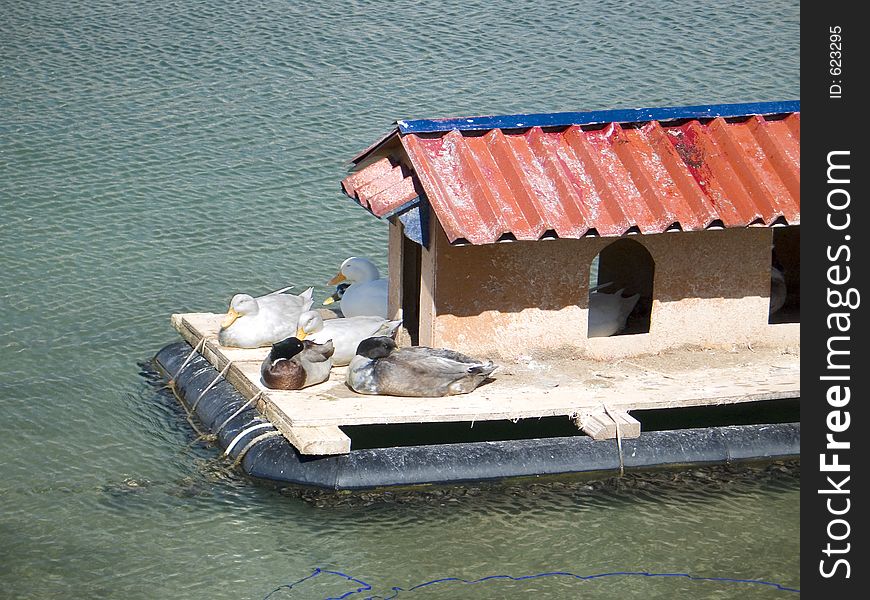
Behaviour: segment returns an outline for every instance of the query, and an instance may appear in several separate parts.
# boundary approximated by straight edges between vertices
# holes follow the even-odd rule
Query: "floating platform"
[[[160,350],[155,360],[189,408],[250,475],[266,479],[342,489],[497,478],[515,476],[600,471],[669,465],[797,456],[799,452],[799,423],[782,423],[682,429],[644,432],[630,411],[727,405],[799,398],[799,353],[779,349],[683,350],[661,355],[608,362],[591,361],[569,356],[522,356],[501,365],[493,380],[469,394],[439,398],[413,398],[357,395],[344,384],[346,367],[335,367],[328,381],[299,391],[275,391],[262,386],[258,369],[269,348],[244,349],[221,347],[216,338],[222,315],[210,313],[174,314],[171,322],[185,341]],[[570,418],[579,430],[575,436],[379,448],[352,449],[352,439],[342,428],[396,424],[499,421],[515,421],[558,416]]]

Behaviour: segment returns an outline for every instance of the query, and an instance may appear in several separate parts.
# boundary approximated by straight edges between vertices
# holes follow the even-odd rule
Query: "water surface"
[[[4,4],[0,26],[0,401],[5,409],[0,455],[0,586],[9,598],[238,598],[339,596],[360,586],[337,575],[320,574],[291,589],[277,589],[325,568],[366,582],[374,589],[349,596],[410,597],[637,597],[774,598],[794,594],[772,586],[679,577],[611,576],[586,581],[565,576],[415,586],[444,577],[526,576],[555,572],[583,575],[616,572],[684,573],[701,578],[761,579],[798,589],[799,488],[795,464],[689,472],[594,485],[576,481],[524,482],[397,496],[316,496],[256,484],[227,468],[216,449],[197,442],[183,415],[143,363],[178,336],[168,323],[171,312],[222,311],[235,291],[260,293],[292,283],[317,285],[318,295],[346,255],[367,255],[386,268],[386,227],[343,197],[338,189],[349,159],[389,129],[396,119],[797,99],[799,92],[799,2],[721,2],[709,6],[680,2],[452,1],[424,3],[374,2],[202,1],[38,0]]]

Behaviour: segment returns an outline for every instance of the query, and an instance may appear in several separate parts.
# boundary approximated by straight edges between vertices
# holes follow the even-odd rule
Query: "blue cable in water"
[[[449,583],[476,584],[494,580],[522,581],[553,576],[564,576],[583,581],[618,576],[671,577],[679,577],[694,581],[704,581],[761,585],[771,587],[784,592],[800,593],[800,589],[788,587],[778,583],[761,580],[730,578],[726,577],[710,577],[696,576],[686,573],[653,573],[645,571],[621,571],[586,575],[580,575],[568,572],[548,572],[516,577],[508,575],[494,575],[472,580],[454,577],[448,577],[436,579],[415,585],[407,589],[396,586],[389,588],[395,593],[389,597],[375,596],[368,596],[363,600],[391,600],[395,598],[402,592],[412,592],[419,589],[438,584]],[[266,596],[263,600],[267,600],[276,593],[282,590],[290,590],[302,583],[322,574],[334,575],[360,585],[358,589],[344,593],[340,596],[327,598],[323,600],[343,600],[354,594],[372,590],[372,586],[361,580],[340,572],[316,568],[311,574],[293,583],[281,585]]]
[[[289,590],[302,583],[324,573],[337,576],[358,584],[362,586],[356,590],[346,593],[341,596],[334,598],[328,598],[324,600],[342,600],[353,594],[359,593],[365,591],[369,591],[373,588],[368,584],[360,580],[340,572],[315,568],[313,572],[309,575],[289,584],[283,584],[264,597],[264,600],[268,600],[274,594],[284,589]]]

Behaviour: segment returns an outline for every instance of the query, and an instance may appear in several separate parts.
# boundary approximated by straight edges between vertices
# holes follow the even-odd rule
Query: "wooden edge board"
[[[509,389],[502,403],[495,410],[489,402],[485,408],[478,403],[461,406],[448,404],[448,399],[454,397],[427,399],[427,411],[415,410],[420,404],[421,398],[389,397],[389,401],[380,396],[369,396],[364,400],[328,398],[300,398],[295,402],[281,397],[274,400],[277,407],[284,411],[296,426],[308,426],[330,424],[351,425],[498,420],[511,420],[557,416],[572,416],[601,405],[600,398],[591,398],[587,401],[570,398],[559,398],[546,402],[532,403],[512,402]],[[712,406],[799,397],[799,387],[787,386],[781,390],[750,394],[709,397],[696,397],[688,401],[666,402],[639,399],[607,400],[611,410],[640,410],[678,408],[693,406]],[[358,409],[359,405],[367,401],[371,405],[364,411]]]
[[[288,440],[302,455],[325,455],[348,454],[351,449],[351,439],[336,426],[324,426],[302,427],[289,424],[284,413],[270,404],[266,404],[262,411],[266,417]]]

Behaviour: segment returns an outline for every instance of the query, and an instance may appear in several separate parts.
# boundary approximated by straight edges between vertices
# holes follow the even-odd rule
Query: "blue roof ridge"
[[[792,113],[800,111],[800,100],[787,101],[763,102],[651,108],[617,109],[595,111],[482,116],[435,119],[400,120],[396,122],[400,134],[440,132],[449,131],[454,129],[471,131],[497,129],[520,129],[534,127],[555,127],[575,125],[589,125],[611,123],[626,123],[691,119],[723,118]]]

